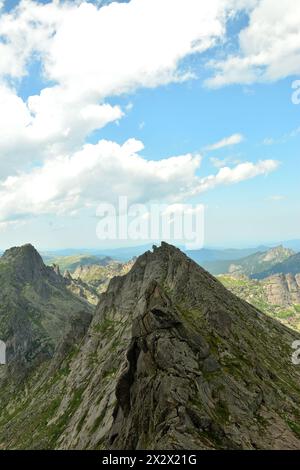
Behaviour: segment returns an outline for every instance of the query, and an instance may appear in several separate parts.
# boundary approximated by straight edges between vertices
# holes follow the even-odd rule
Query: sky
[[[181,208],[185,204],[204,204],[204,242],[206,246],[250,246],[300,238],[299,202],[300,80],[300,2],[296,0],[162,0],[135,0],[120,2],[98,1],[58,1],[0,0],[0,249],[29,242],[41,249],[111,246],[97,237],[98,206],[105,203],[117,206],[119,196],[127,196],[129,205],[158,203]],[[136,243],[135,239],[123,242],[115,241],[112,246]]]

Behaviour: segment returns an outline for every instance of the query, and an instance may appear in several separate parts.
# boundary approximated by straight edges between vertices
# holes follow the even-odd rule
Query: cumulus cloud
[[[213,60],[210,65],[215,69],[215,75],[206,81],[210,87],[218,87],[230,84],[238,84],[242,83],[249,84],[259,81],[273,81],[300,73],[300,2],[293,0],[258,0],[250,5],[249,25],[240,31],[238,52],[220,60]]]
[[[223,0],[213,0],[207,4],[194,0],[134,0],[129,3],[113,3],[102,7],[81,0],[60,2],[56,1],[44,4],[30,0],[21,0],[17,7],[10,12],[0,14],[0,121],[2,125],[0,144],[0,178],[28,167],[38,160],[79,149],[91,132],[121,118],[125,113],[117,106],[111,106],[105,102],[111,96],[134,90],[139,87],[153,87],[171,82],[185,80],[191,76],[190,71],[180,66],[181,60],[189,55],[202,52],[208,49],[225,34],[226,10]],[[18,83],[28,72],[28,67],[33,60],[40,62],[45,86],[39,93],[24,100],[18,94]]]
[[[151,87],[170,82],[184,79],[189,75],[188,71],[179,69],[180,60],[188,55],[205,51],[215,44],[216,40],[225,34],[225,16],[224,1],[214,0],[207,2],[200,2],[196,0],[131,0],[131,3],[114,3],[99,9],[91,4],[83,3],[66,15],[51,44],[45,62],[45,72],[50,79],[66,84],[74,90],[94,91],[105,96],[121,93],[142,86]]]
[[[65,152],[76,150],[84,141],[87,135],[96,128],[102,128],[107,124],[121,118],[123,113],[119,106],[112,106],[108,104],[94,104],[88,100],[79,102],[69,98],[68,93],[61,90],[50,88],[44,89],[39,97],[31,95],[26,103],[9,87],[0,84],[0,177],[4,177],[16,171],[20,171],[35,162]]]
[[[235,184],[245,180],[253,178],[259,175],[266,175],[278,168],[280,162],[273,160],[263,160],[265,161],[260,161],[256,164],[251,162],[242,163],[233,168],[225,167],[221,168],[216,175],[210,175],[201,179],[199,183],[196,187],[194,191],[194,195],[195,194],[207,191],[221,185],[226,185]]]
[[[110,98],[144,87],[152,87],[187,80],[193,76],[193,71],[184,66],[185,57],[204,52],[226,40],[226,22],[241,9],[249,10],[250,18],[266,0],[211,0],[207,3],[196,0],[132,0],[128,3],[101,2],[97,5],[79,0],[43,4],[30,0],[23,0],[9,13],[0,12],[0,220],[9,222],[32,214],[69,213],[121,195],[128,195],[131,201],[145,201],[151,199],[178,201],[221,184],[230,184],[271,171],[277,167],[276,162],[247,163],[231,169],[223,167],[218,174],[200,179],[197,173],[201,160],[200,156],[188,154],[155,161],[146,160],[139,154],[144,144],[132,138],[122,145],[104,140],[92,145],[87,143],[90,133],[120,119],[131,109],[131,105],[124,108],[109,103]],[[41,64],[43,87],[32,96],[22,98],[18,90],[33,61]],[[236,134],[211,146],[213,150],[238,143],[242,140],[242,135]],[[244,38],[240,37],[241,50],[247,53],[247,33]]]
[[[242,142],[244,139],[243,135],[239,134],[234,134],[230,136],[223,139],[219,141],[214,144],[210,145],[205,148],[208,151],[217,150],[222,148],[234,145],[236,145]]]
[[[150,199],[159,199],[174,200],[182,198],[189,194],[196,181],[195,173],[200,164],[200,156],[188,154],[155,161],[147,161],[137,154],[144,148],[142,142],[132,139],[121,145],[103,140],[96,145],[87,144],[79,151],[70,156],[64,156],[49,160],[43,166],[17,176],[10,176],[0,184],[0,220],[16,217],[21,217],[32,214],[51,213],[67,213],[85,207],[95,206],[101,202],[116,202],[117,195],[126,195],[131,202],[144,202]]]
[[[0,76],[9,76],[15,78],[20,78],[27,74],[27,66],[33,53],[40,57],[46,54],[54,33],[61,23],[64,17],[70,10],[71,2],[66,2],[59,4],[56,1],[44,4],[30,0],[23,0],[9,13],[1,12],[0,23],[0,35],[2,39],[0,46]]]
[[[8,177],[0,186],[0,220],[14,219],[34,214],[60,213],[64,214],[84,208],[95,207],[100,203],[107,202],[116,203],[118,196],[127,196],[130,202],[145,202],[152,201],[180,202],[186,198],[210,189],[222,184],[234,184],[261,174],[266,174],[278,167],[277,162],[270,160],[256,164],[250,163],[241,164],[232,169],[226,168],[221,169],[217,175],[212,175],[201,179],[196,174],[201,162],[201,156],[188,154],[155,161],[144,160],[139,154],[143,147],[143,143],[134,139],[130,139],[122,145],[103,140],[96,145],[86,144],[83,149],[68,157],[59,157],[48,161],[41,167],[20,175]]]

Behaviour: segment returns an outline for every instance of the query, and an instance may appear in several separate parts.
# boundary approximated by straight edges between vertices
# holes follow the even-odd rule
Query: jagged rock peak
[[[18,247],[13,247],[5,251],[2,257],[2,259],[12,261],[21,261],[25,262],[29,260],[30,260],[40,265],[44,265],[42,258],[34,246],[28,243],[28,244],[23,245]]]
[[[63,274],[63,276],[65,279],[72,280],[72,278],[71,274],[69,270],[65,270]]]
[[[190,272],[198,273],[203,279],[213,283],[217,282],[219,284],[208,272],[196,263],[178,248],[165,242],[161,242],[161,245],[158,247],[154,245],[152,251],[148,251],[138,257],[131,271],[132,275],[138,274],[139,270],[145,270],[145,274],[143,277],[144,282],[148,281],[151,279],[158,281],[162,281],[166,276],[170,279],[176,277],[176,278],[189,276]]]
[[[283,245],[279,245],[267,251],[266,256],[265,254],[264,260],[267,261],[275,260],[278,262],[283,261],[288,257],[294,255],[295,253],[294,251],[284,247]]]
[[[54,263],[52,266],[53,269],[55,273],[59,276],[61,276],[60,269],[59,265]]]
[[[7,258],[16,257],[23,255],[30,255],[37,256],[41,258],[38,252],[32,244],[28,243],[21,246],[18,246],[12,247],[6,250],[3,255],[3,258]]]
[[[43,273],[47,271],[47,269],[40,255],[36,249],[30,244],[26,244],[19,247],[13,247],[5,251],[1,259],[6,262],[14,266],[15,272],[21,276],[25,279],[30,280],[41,275]]]
[[[146,259],[148,260],[152,259],[157,259],[166,260],[172,258],[170,257],[175,257],[184,261],[192,261],[178,248],[166,242],[162,241],[160,246],[153,245],[152,251],[148,251],[143,254],[136,259],[136,262],[143,261]],[[194,263],[196,267],[196,263]]]

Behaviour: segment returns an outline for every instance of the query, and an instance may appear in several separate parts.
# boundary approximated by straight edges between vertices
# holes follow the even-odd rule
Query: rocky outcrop
[[[40,364],[51,359],[57,346],[71,328],[73,322],[87,326],[91,320],[92,308],[85,302],[81,301],[66,289],[63,278],[56,269],[45,266],[39,254],[32,245],[26,245],[7,250],[0,259],[0,281],[1,285],[0,298],[0,337],[6,344],[7,365],[5,378],[22,381],[27,375],[31,371]]]
[[[228,275],[230,274],[217,277],[223,284],[228,289],[240,298],[250,303],[271,317],[276,319],[285,325],[299,332],[300,330],[300,315],[299,292],[299,276],[287,275],[278,275],[262,280],[251,279],[246,276]]]
[[[293,305],[300,305],[300,274],[295,275],[291,274],[277,274],[279,275],[274,275],[266,279],[263,283],[267,298],[270,303],[274,305],[278,305],[283,307],[287,307]]]
[[[106,290],[111,279],[116,276],[121,276],[127,274],[132,267],[136,259],[134,259],[126,263],[122,263],[111,260],[104,265],[95,264],[87,265],[79,265],[72,275],[73,280],[81,282],[89,286],[93,289],[99,294],[100,294]]]
[[[102,294],[91,324],[81,343],[55,355],[47,370],[36,370],[35,378],[26,384],[26,394],[15,393],[6,409],[0,413],[0,441],[5,448],[112,449],[300,449],[299,416],[300,392],[300,369],[291,362],[292,342],[300,336],[229,292],[224,286],[177,249],[166,244],[138,258],[132,269],[126,275],[112,278],[106,292]],[[13,419],[6,418],[11,411]]]
[[[86,283],[79,278],[77,279],[72,277],[71,273],[69,271],[65,271],[63,278],[67,289],[75,295],[83,299],[92,305],[98,305],[100,295],[97,290],[93,285]]]
[[[268,262],[277,263],[282,262],[288,259],[289,257],[294,255],[296,253],[292,250],[284,247],[285,246],[280,245],[280,246],[275,247],[267,251],[261,259],[262,262]]]
[[[197,431],[197,425],[209,426],[209,418],[195,409],[186,406],[192,394],[196,399],[197,384],[201,385],[201,367],[208,372],[217,371],[220,367],[217,361],[210,353],[209,345],[203,337],[188,330],[181,318],[180,312],[173,306],[171,300],[161,289],[158,283],[153,282],[149,287],[140,303],[141,314],[133,321],[132,334],[132,339],[126,355],[127,359],[126,369],[121,375],[116,386],[116,393],[117,403],[113,412],[114,422],[110,432],[109,444],[112,448],[121,449],[143,448],[152,440],[152,446],[163,448],[170,448],[170,436],[172,440],[172,447],[189,449],[194,446],[205,447],[201,440],[197,441],[196,437],[192,439],[188,429]],[[149,430],[158,429],[154,433]],[[183,432],[179,432],[180,427]]]

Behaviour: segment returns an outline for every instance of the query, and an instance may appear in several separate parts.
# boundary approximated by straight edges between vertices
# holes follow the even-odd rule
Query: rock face
[[[287,275],[275,275],[263,280],[250,279],[246,276],[228,275],[217,276],[223,285],[240,298],[250,303],[268,315],[279,320],[283,324],[295,330],[300,332],[300,312],[299,295],[300,291],[299,286],[299,276]]]
[[[95,264],[87,265],[82,265],[78,266],[72,275],[72,277],[74,280],[82,282],[95,290],[99,294],[103,292],[107,289],[109,282],[113,277],[125,275],[132,267],[136,259],[134,259],[126,263],[121,263],[114,260],[111,260],[104,265]]]
[[[272,304],[281,306],[285,307],[290,306],[295,304],[300,306],[300,274],[295,275],[291,274],[277,274],[279,275],[274,275],[268,278],[264,281],[264,287],[267,297],[268,301]]]
[[[165,243],[160,247],[139,257],[127,275],[111,279],[107,292],[102,294],[90,327],[80,344],[66,354],[63,344],[50,362],[47,370],[37,368],[34,380],[29,379],[26,385],[26,396],[22,390],[12,396],[8,406],[0,410],[0,440],[2,448],[118,449],[300,449],[300,368],[292,364],[292,342],[300,336],[262,313],[231,293],[219,282],[177,249]]]
[[[99,301],[101,293],[105,292],[111,279],[115,276],[121,276],[126,274],[130,270],[133,265],[135,260],[132,260],[126,263],[120,263],[110,259],[111,258],[105,258],[102,265],[97,264],[85,265],[79,265],[72,274],[67,269],[64,274],[63,278],[66,286],[69,291],[90,303],[92,305],[96,305]],[[53,268],[57,270],[57,266],[55,264]],[[58,273],[60,276],[59,267],[58,269]]]
[[[73,278],[70,272],[66,271],[63,276],[65,284],[68,290],[77,296],[87,301],[92,305],[96,305],[99,301],[100,294],[94,286],[83,281],[79,278]]]
[[[62,277],[53,269],[45,266],[38,252],[30,245],[8,249],[0,259],[0,339],[6,343],[7,366],[7,374],[14,379],[21,380],[37,365],[52,357],[57,346],[74,323],[82,326],[82,332],[86,329],[91,319],[91,306],[69,293],[65,287]]]

